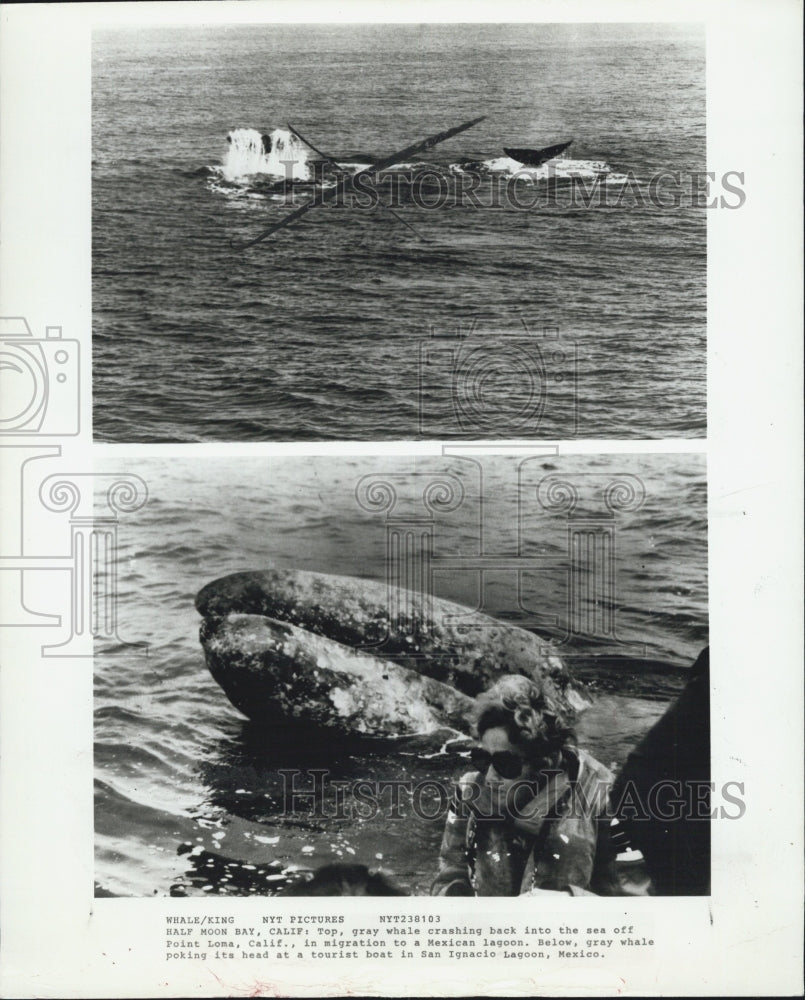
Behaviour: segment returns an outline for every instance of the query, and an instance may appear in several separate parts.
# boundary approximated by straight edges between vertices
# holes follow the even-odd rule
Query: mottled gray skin
[[[349,736],[357,734],[392,736],[428,734],[449,728],[458,733],[470,733],[475,702],[449,686],[388,661],[361,654],[334,641],[264,616],[236,614],[205,620],[200,635],[209,669],[236,708],[257,722],[296,721]]]
[[[272,568],[262,571],[236,573],[209,583],[197,594],[196,608],[209,622],[232,613],[267,616],[362,651],[441,682],[472,698],[486,689],[502,674],[517,673],[533,678],[541,687],[548,709],[572,726],[575,711],[589,704],[579,688],[574,689],[566,669],[555,649],[539,636],[448,601],[432,597],[427,615],[421,597],[414,592],[399,590],[377,582],[355,578]],[[427,622],[426,627],[411,628],[412,619]],[[390,607],[401,610],[391,615]]]

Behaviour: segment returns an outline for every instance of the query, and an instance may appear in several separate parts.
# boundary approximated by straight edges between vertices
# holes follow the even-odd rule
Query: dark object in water
[[[324,645],[313,643],[304,631],[349,647],[355,656],[392,660],[401,667],[438,681],[473,699],[505,673],[522,673],[542,686],[550,710],[572,722],[573,712],[589,705],[582,688],[576,688],[556,648],[535,634],[449,601],[366,579],[270,567],[265,570],[235,573],[208,583],[196,596],[196,608],[205,620],[200,637],[206,653],[214,653],[213,673],[220,684],[233,653],[259,652],[258,621],[244,622],[244,616],[261,616],[270,622],[262,628],[276,634],[284,622],[303,632],[285,630],[285,636],[277,636],[279,644],[293,637],[301,646],[307,643],[316,654],[325,654]],[[266,694],[274,699],[275,679],[267,675]]]
[[[285,874],[282,864],[276,860],[269,863],[253,863],[185,842],[177,847],[177,855],[187,855],[187,868],[170,888],[170,895],[179,897],[189,895],[194,891],[209,891],[209,886],[216,895],[243,896],[255,894],[264,895],[273,895],[291,878]]]
[[[620,818],[633,845],[641,850],[658,895],[693,896],[710,894],[711,837],[709,780],[710,776],[710,727],[709,648],[705,648],[691,668],[686,686],[677,699],[649,731],[627,760],[612,789],[611,798],[617,810],[618,803],[624,802]],[[664,819],[657,815],[636,817],[629,802],[639,801],[646,810],[653,799],[652,792],[663,783],[681,784],[683,805],[670,819]]]
[[[470,733],[474,708],[473,699],[447,684],[385,659],[359,652],[353,648],[293,625],[263,615],[235,614],[205,619],[200,634],[209,670],[237,709],[253,721],[275,728],[278,723],[293,721],[304,727],[325,730],[347,737],[362,734],[378,736],[405,736],[451,730],[455,733]]]
[[[300,896],[406,896],[410,894],[393,883],[384,873],[368,869],[365,865],[335,863],[321,867],[314,873],[312,878],[296,885],[286,891],[285,895]]]
[[[504,148],[504,153],[512,159],[516,160],[525,165],[536,167],[557,156],[570,146],[573,140],[538,149],[518,148]]]
[[[94,885],[94,894],[95,898],[119,898],[119,894],[113,892],[100,885],[99,883],[95,882]]]
[[[264,134],[261,136],[262,142],[262,146],[264,155],[268,155],[271,151],[272,147],[272,141],[270,135]]]
[[[273,727],[284,720],[346,736],[409,737],[450,729],[465,736],[473,732],[474,697],[505,673],[522,673],[540,686],[547,710],[571,728],[575,711],[588,705],[581,687],[574,685],[557,650],[539,636],[451,602],[369,580],[269,567],[266,571],[237,573],[211,582],[198,593],[195,606],[204,618],[199,635],[210,672],[235,707],[254,722]]]

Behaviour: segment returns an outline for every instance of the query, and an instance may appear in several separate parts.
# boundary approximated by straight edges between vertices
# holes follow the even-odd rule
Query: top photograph
[[[707,210],[740,207],[744,199],[740,174],[706,174],[705,27],[695,24],[299,24],[100,26],[92,35],[93,435],[100,442],[705,438],[706,434]]]

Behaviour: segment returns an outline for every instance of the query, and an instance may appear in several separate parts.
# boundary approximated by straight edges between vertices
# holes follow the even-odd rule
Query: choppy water
[[[616,515],[618,642],[607,636],[573,637],[562,648],[598,693],[579,727],[580,742],[605,763],[620,762],[682,684],[684,672],[707,641],[706,485],[703,456],[584,456],[534,460],[518,472],[517,460],[500,457],[483,459],[483,518],[479,507],[480,469],[468,459],[327,459],[136,459],[127,464],[147,481],[151,497],[142,511],[122,521],[118,567],[122,639],[148,643],[148,651],[115,649],[96,656],[96,879],[104,891],[130,895],[272,892],[291,872],[337,860],[384,866],[415,892],[425,892],[435,869],[442,820],[416,817],[409,796],[403,795],[401,819],[390,818],[388,800],[375,818],[337,817],[332,781],[385,780],[451,779],[463,766],[455,753],[430,758],[428,744],[371,742],[337,752],[332,745],[301,744],[291,733],[263,732],[240,716],[208,674],[200,644],[193,596],[205,583],[227,573],[269,564],[385,580],[385,522],[359,505],[354,491],[360,478],[371,473],[396,484],[402,513],[435,473],[450,473],[463,485],[465,500],[455,511],[436,517],[435,558],[478,555],[481,522],[484,554],[523,559],[543,557],[567,566],[567,515],[539,507],[534,488],[549,475],[561,475],[578,484],[588,513],[601,513],[600,491],[617,473],[640,477],[647,495],[640,509]],[[283,813],[283,768],[329,768],[326,806],[330,819],[310,814],[310,801]],[[528,612],[558,617],[557,637],[567,621],[567,582],[562,571],[527,576],[522,595]],[[470,570],[435,573],[437,594],[475,606],[479,601],[478,574]],[[514,615],[515,576],[503,571],[489,574],[484,606],[500,615]],[[609,670],[613,656],[629,662]]]
[[[676,208],[642,205],[654,174],[705,170],[704,37],[696,25],[591,25],[251,26],[102,30],[93,36],[93,275],[95,436],[108,441],[530,437],[701,437],[705,431],[706,212],[684,194]],[[255,237],[312,188],[284,189],[274,174],[250,175],[248,157],[233,158],[227,135],[238,129],[276,135],[289,121],[339,163],[364,163],[481,114],[487,120],[423,155],[435,172],[426,197],[454,192],[468,161],[475,161],[483,206],[495,181],[513,174],[503,146],[542,146],[572,137],[571,161],[560,161],[555,173],[602,180],[610,193],[628,176],[636,186],[622,202],[572,207],[567,182],[558,184],[555,204],[525,211],[506,203],[495,209],[464,204],[427,211],[405,198],[396,213],[319,207],[297,225],[244,252],[230,244]],[[513,187],[520,204],[545,188],[544,171],[526,171]],[[451,337],[475,322],[475,339],[450,361]],[[563,349],[557,352],[543,330],[559,330]],[[480,395],[470,407],[460,404],[466,393]],[[543,406],[526,405],[536,392]]]

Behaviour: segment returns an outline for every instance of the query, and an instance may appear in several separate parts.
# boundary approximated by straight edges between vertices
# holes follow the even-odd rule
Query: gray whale
[[[350,648],[297,627],[259,615],[232,614],[202,627],[202,642],[209,670],[235,707],[251,719],[264,723],[294,721],[352,736],[357,734],[398,736],[433,733],[446,728],[465,734],[472,726],[473,699],[440,682],[389,661],[356,652]]]
[[[557,650],[541,637],[449,601],[422,596],[367,579],[271,568],[233,574],[208,583],[197,595],[196,606],[203,619],[200,637],[209,669],[236,708],[255,721],[293,720],[331,729],[379,735],[412,735],[447,727],[464,734],[472,732],[472,699],[503,674],[521,673],[535,680],[541,686],[547,709],[572,722],[575,712],[590,704],[580,685],[574,684]]]

